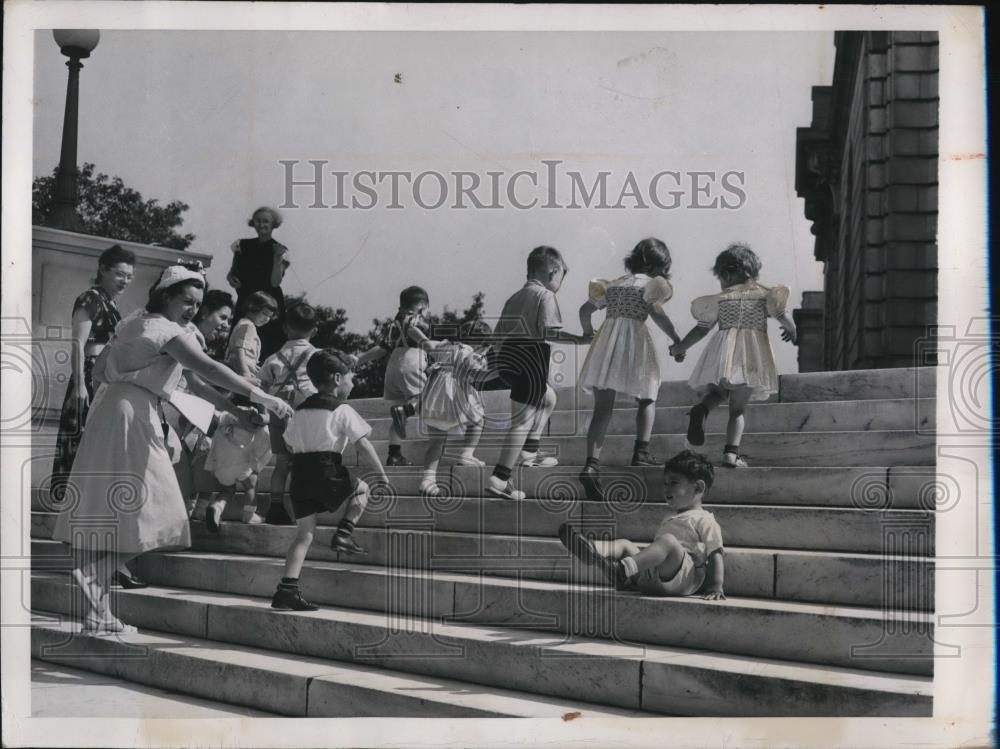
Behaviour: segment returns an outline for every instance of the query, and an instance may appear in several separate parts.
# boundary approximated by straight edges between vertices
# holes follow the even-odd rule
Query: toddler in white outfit
[[[206,511],[205,524],[210,532],[217,533],[224,509],[228,501],[238,490],[245,493],[243,523],[258,524],[264,520],[255,512],[256,504],[255,493],[258,473],[272,459],[266,415],[256,415],[253,420],[257,425],[254,430],[243,428],[235,415],[224,413],[214,434],[211,447],[205,462],[205,469],[213,473],[223,488],[216,499],[210,503]]]

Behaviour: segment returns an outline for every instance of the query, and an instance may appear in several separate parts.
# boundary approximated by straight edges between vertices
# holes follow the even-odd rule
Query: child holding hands
[[[663,312],[662,305],[672,297],[673,291],[668,281],[671,259],[667,246],[657,238],[648,238],[639,242],[625,261],[626,274],[613,280],[595,279],[589,283],[589,299],[580,308],[580,321],[585,336],[593,336],[592,314],[599,309],[606,308],[606,318],[596,336],[584,362],[578,381],[582,388],[594,393],[594,409],[587,437],[588,457],[580,478],[589,500],[600,501],[604,496],[599,477],[600,455],[613,410],[617,392],[625,392],[637,400],[636,437],[631,466],[660,465],[648,451],[655,413],[655,405],[660,385],[660,370],[652,339],[645,322],[649,318],[677,344],[680,340],[669,317]]]
[[[691,445],[700,446],[705,442],[704,426],[710,410],[729,399],[729,417],[722,463],[724,467],[747,467],[746,458],[739,453],[744,427],[744,410],[751,400],[765,400],[778,389],[778,377],[767,332],[767,318],[774,317],[782,327],[782,339],[795,345],[797,333],[795,325],[786,309],[789,290],[783,286],[765,287],[757,282],[762,265],[757,255],[745,244],[733,243],[717,256],[713,269],[722,289],[721,293],[697,298],[692,303],[692,314],[698,322],[682,341],[670,347],[670,354],[680,362],[688,349],[707,335],[717,323],[719,328],[703,353],[689,380],[689,385],[704,397],[690,410],[687,438]]]
[[[367,505],[370,491],[367,482],[351,476],[343,464],[342,452],[354,443],[380,477],[380,485],[387,486],[389,481],[368,438],[371,428],[351,406],[344,403],[353,388],[353,372],[348,358],[336,350],[324,349],[312,355],[307,364],[307,373],[317,392],[299,404],[286,426],[284,440],[292,455],[291,497],[297,530],[295,538],[286,556],[283,577],[272,599],[272,608],[280,610],[315,611],[319,608],[305,600],[299,591],[298,580],[305,558],[314,536],[317,513],[338,511],[346,502],[347,508],[330,542],[333,551],[360,555],[366,553],[352,538],[353,532]]]

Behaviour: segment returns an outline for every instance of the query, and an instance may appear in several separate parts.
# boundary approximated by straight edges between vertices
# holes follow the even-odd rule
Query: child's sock
[[[625,571],[627,577],[632,577],[638,574],[639,570],[636,562],[634,558],[629,556],[625,556],[620,561],[621,564]]]
[[[528,438],[525,442],[521,452],[533,455],[538,453],[540,445],[540,439],[534,438]]]
[[[430,482],[432,483],[436,481],[436,470],[429,469],[425,469],[422,478],[423,482]]]
[[[738,454],[739,450],[739,445],[730,445],[726,444],[724,448],[723,453],[729,453]]]
[[[402,457],[401,445],[397,444],[390,444],[388,449],[388,453],[389,457]]]
[[[585,468],[591,468],[595,470],[599,470],[600,466],[600,462],[598,458],[593,457],[586,458]]]
[[[290,592],[294,592],[298,590],[298,582],[299,578],[282,577],[281,581],[278,585],[278,589]]]
[[[509,467],[497,464],[493,471],[492,476],[505,483],[510,480],[512,469]]]
[[[403,405],[403,409],[406,416],[409,417],[415,416],[416,412],[415,404],[408,402]]]
[[[649,441],[636,440],[634,444],[634,452],[638,453],[648,451],[649,445]]]
[[[345,541],[351,538],[356,527],[356,523],[344,517],[340,522],[335,532],[335,540],[340,540]]]

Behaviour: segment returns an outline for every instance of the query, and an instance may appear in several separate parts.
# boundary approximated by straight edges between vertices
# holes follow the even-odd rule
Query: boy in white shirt
[[[627,539],[591,542],[576,529],[566,523],[559,527],[558,535],[563,544],[580,560],[599,569],[603,574],[607,583],[621,589],[633,586],[644,594],[663,596],[689,596],[699,592],[708,600],[725,599],[723,588],[724,567],[722,531],[712,513],[702,509],[702,500],[714,481],[714,466],[703,456],[687,450],[668,460],[664,467],[664,500],[673,512],[664,519],[656,530],[653,541],[644,549]]]
[[[342,461],[342,453],[350,444],[355,444],[380,477],[380,484],[388,487],[388,480],[376,453],[368,438],[371,428],[352,407],[344,402],[353,388],[353,373],[347,356],[329,348],[312,355],[307,364],[308,376],[318,392],[301,403],[287,424],[284,435],[285,443],[293,455],[292,464],[291,497],[297,529],[297,534],[286,556],[283,577],[272,600],[272,608],[281,610],[314,611],[319,609],[302,598],[297,581],[315,532],[317,512],[336,512],[347,502],[347,508],[333,536],[331,547],[334,551],[355,554],[367,553],[352,540],[353,530],[368,504],[369,486],[363,481],[352,477]]]
[[[302,302],[287,309],[283,328],[288,340],[278,351],[267,358],[259,371],[260,386],[266,392],[282,399],[294,408],[317,392],[306,371],[306,365],[312,355],[319,350],[308,341],[316,332],[316,310],[311,306]],[[275,418],[269,422],[271,450],[276,459],[270,483],[270,495],[268,500],[259,504],[258,511],[268,522],[285,524],[295,522],[291,504],[286,494],[286,487],[289,469],[289,454],[284,441],[285,421]],[[283,506],[288,520],[268,511],[273,505],[277,510]]]

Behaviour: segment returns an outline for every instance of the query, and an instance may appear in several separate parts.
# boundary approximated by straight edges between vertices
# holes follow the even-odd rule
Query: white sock
[[[628,577],[631,577],[637,575],[639,571],[637,564],[634,558],[630,556],[626,556],[620,560]]]

